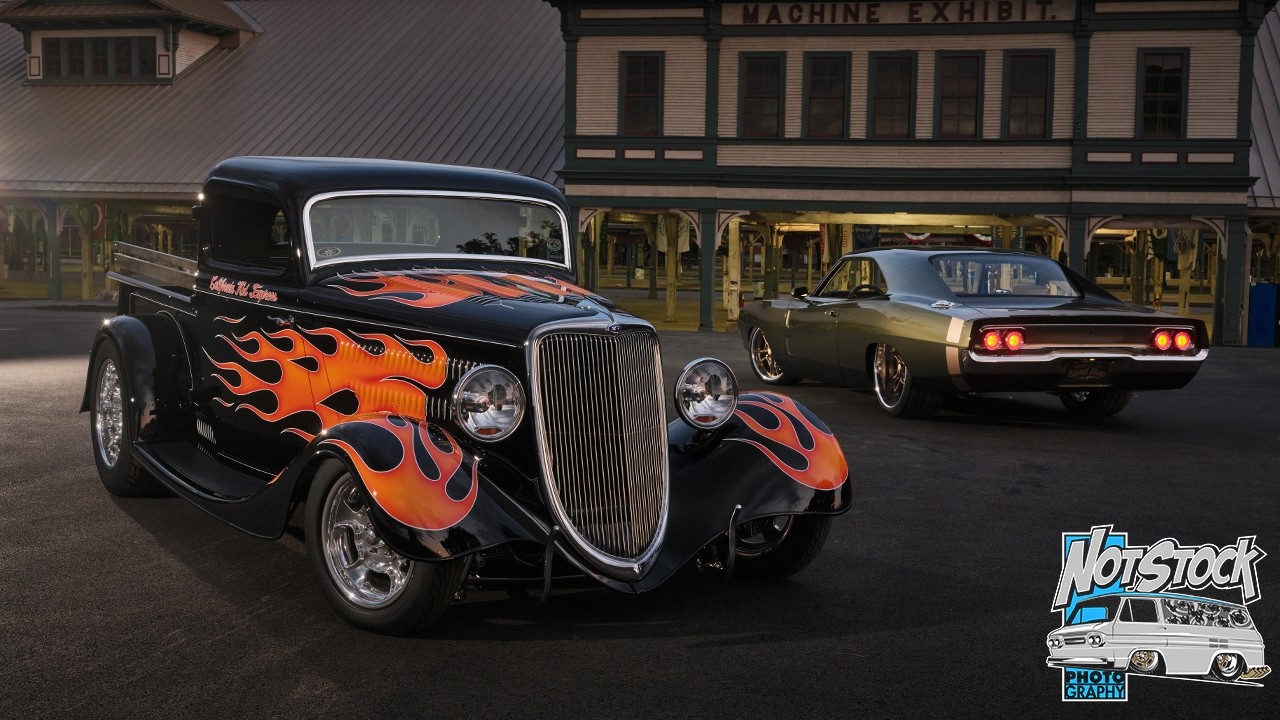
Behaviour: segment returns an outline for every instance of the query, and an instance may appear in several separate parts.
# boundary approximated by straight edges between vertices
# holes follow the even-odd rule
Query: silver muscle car
[[[1082,276],[1044,256],[1026,252],[953,248],[885,248],[855,251],[837,261],[813,291],[798,286],[789,298],[754,302],[745,307],[738,325],[756,375],[767,384],[792,384],[805,377],[847,385],[867,377],[881,406],[893,416],[926,417],[936,412],[945,396],[982,392],[1045,391],[1057,394],[1068,411],[1083,415],[1113,415],[1127,406],[1133,391],[1182,388],[1193,378],[1207,355],[1208,337],[1204,322],[1124,303]]]

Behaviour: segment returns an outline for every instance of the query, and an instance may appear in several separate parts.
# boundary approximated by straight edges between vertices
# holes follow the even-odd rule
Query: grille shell
[[[530,342],[530,362],[536,430],[548,504],[563,532],[602,570],[622,577],[636,577],[659,547],[666,528],[668,504],[668,476],[665,397],[662,392],[660,352],[655,331],[643,326],[612,332],[609,326],[560,325],[545,329]]]

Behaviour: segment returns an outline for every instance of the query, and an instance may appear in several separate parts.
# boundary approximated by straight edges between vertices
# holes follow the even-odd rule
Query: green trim
[[[985,94],[985,51],[959,51],[944,50],[935,52],[933,113],[932,134],[935,139],[952,140],[980,141],[984,139],[983,126],[983,110]],[[977,82],[975,110],[975,133],[973,137],[963,136],[943,137],[941,133],[941,73],[944,59],[975,58],[977,62]]]
[[[1142,47],[1137,49],[1137,71],[1134,114],[1135,118],[1134,139],[1170,140],[1187,138],[1190,65],[1190,49],[1185,47]],[[1147,138],[1143,132],[1145,88],[1145,59],[1148,54],[1172,54],[1181,55],[1183,59],[1180,116],[1180,129],[1178,138]]]
[[[867,98],[866,139],[881,142],[897,142],[916,139],[916,126],[918,99],[918,51],[873,51],[868,54],[867,75]],[[874,70],[876,59],[895,57],[908,57],[911,61],[911,73],[908,122],[908,133],[906,137],[876,137],[874,133],[875,89],[875,74]]]
[[[577,130],[576,116],[577,102],[577,70],[578,38],[567,31],[564,35],[566,49],[565,56],[565,76],[564,93],[565,97],[564,114],[565,123],[564,130],[565,135],[575,134]],[[573,156],[566,154],[566,162]]]
[[[737,123],[737,138],[749,137],[744,134],[745,104],[746,64],[749,59],[775,58],[779,60],[778,117],[778,132],[776,136],[749,136],[753,139],[765,138],[770,139],[784,139],[786,135],[785,121],[786,117],[787,57],[785,52],[740,52],[738,56]]]
[[[1254,33],[1241,33],[1240,64],[1239,81],[1237,95],[1237,139],[1241,141],[1250,141],[1252,133],[1252,89],[1254,77],[1253,66],[1256,49],[1256,32]],[[1248,171],[1246,158],[1244,170]]]
[[[801,138],[829,140],[840,138],[848,138],[850,131],[851,97],[851,54],[838,52],[809,51],[803,53],[802,87]],[[810,78],[811,62],[816,59],[835,59],[843,61],[843,114],[841,120],[841,129],[835,137],[823,136],[819,138],[813,138],[810,134]]]
[[[1003,87],[1000,123],[1001,127],[1000,140],[1011,140],[1008,133],[1009,126],[1010,76],[1011,61],[1020,57],[1040,57],[1047,56],[1045,126],[1043,135],[1038,137],[1020,136],[1012,139],[1017,141],[1053,138],[1053,132],[1056,55],[1055,49],[1021,49],[1004,51],[1002,74],[1003,74]]]
[[[706,67],[704,127],[704,135],[710,139],[718,138],[719,98],[720,38],[712,36],[706,39]]]
[[[619,136],[624,138],[647,137],[661,137],[664,133],[665,89],[665,51],[619,51],[617,90],[618,99],[617,132]],[[654,134],[627,134],[625,126],[626,75],[626,62],[632,58],[656,58],[658,67],[657,110],[655,130]]]
[[[1081,32],[1076,35],[1074,66],[1074,89],[1073,128],[1072,136],[1076,141],[1081,141],[1087,138],[1088,110],[1089,63],[1092,34],[1087,32]]]

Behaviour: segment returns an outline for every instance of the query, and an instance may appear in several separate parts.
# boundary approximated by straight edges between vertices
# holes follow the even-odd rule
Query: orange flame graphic
[[[416,271],[409,273],[366,273],[342,277],[347,281],[375,284],[380,287],[369,290],[360,290],[341,284],[335,285],[350,295],[388,301],[426,309],[442,307],[474,297],[487,296],[512,299],[532,296],[548,300],[573,296],[589,297],[591,293],[579,287],[553,278],[494,272],[449,273]]]
[[[220,362],[209,356],[210,361],[217,369],[237,373],[238,382],[217,372],[213,375],[234,395],[242,399],[256,392],[268,391],[276,400],[275,410],[267,410],[246,399],[238,403],[217,399],[220,403],[237,411],[246,410],[263,420],[274,423],[295,420],[280,431],[311,440],[315,435],[297,426],[311,415],[318,417],[320,431],[355,416],[385,413],[422,416],[426,389],[437,389],[446,381],[447,355],[439,344],[430,340],[402,340],[386,334],[349,334],[331,327],[299,332],[291,328],[266,334],[256,330],[239,336],[218,335],[244,362]],[[270,362],[280,371],[278,381],[255,372],[246,363]],[[307,337],[329,337],[335,348],[328,353]]]
[[[763,443],[745,438],[734,438],[759,448],[780,470],[799,483],[820,490],[832,490],[841,486],[848,477],[848,465],[837,440],[821,422],[810,420],[791,398],[773,393],[752,393],[741,396],[735,415],[763,439],[790,449],[803,458],[804,466],[795,466],[785,461]],[[743,408],[757,408],[773,418],[775,427],[768,427]],[[807,432],[808,443],[801,437],[800,428]]]
[[[384,416],[355,422],[351,426],[365,425],[380,428],[391,434],[399,444],[400,456],[389,469],[371,467],[352,445],[338,438],[331,438],[324,441],[345,449],[366,487],[379,506],[397,521],[411,527],[428,531],[446,529],[459,523],[470,511],[476,502],[479,484],[474,465],[467,496],[456,500],[448,495],[446,488],[448,481],[460,472],[463,456],[458,444],[445,434],[433,440],[425,423],[413,424],[395,416]],[[380,449],[390,443],[378,443]]]

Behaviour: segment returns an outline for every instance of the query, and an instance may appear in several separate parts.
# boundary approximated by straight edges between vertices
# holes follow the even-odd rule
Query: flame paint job
[[[844,484],[848,476],[848,465],[837,440],[823,423],[803,410],[789,397],[772,393],[760,392],[745,394],[740,397],[735,415],[761,439],[729,438],[757,447],[779,469],[798,483],[819,490],[833,490]],[[797,463],[789,462],[775,451],[777,445],[793,451],[785,454],[801,461]]]
[[[239,335],[220,334],[216,337],[230,347],[242,361],[220,362],[209,355],[210,362],[221,371],[213,374],[240,402],[217,399],[224,406],[252,413],[266,422],[283,424],[282,433],[291,433],[309,441],[315,435],[303,428],[304,424],[324,430],[353,417],[384,413],[421,417],[427,389],[438,389],[445,381],[448,359],[442,347],[432,340],[404,340],[385,334],[347,333],[332,327],[301,331],[290,329],[265,334],[257,330]],[[274,410],[261,405],[250,395],[265,391],[276,399]],[[279,369],[279,380],[267,375],[250,364],[269,362]],[[346,403],[336,402],[340,395],[351,394],[356,404]],[[321,347],[312,339],[323,337],[333,341]]]
[[[398,522],[413,528],[430,531],[447,529],[461,522],[475,505],[478,494],[477,464],[472,463],[469,478],[463,467],[464,456],[457,441],[438,428],[433,428],[424,423],[413,423],[396,416],[380,416],[349,423],[343,427],[343,435],[387,432],[395,441],[376,436],[370,444],[376,450],[362,455],[360,449],[339,437],[327,438],[322,442],[342,448],[351,460],[361,480],[379,506]],[[470,484],[466,496],[456,499],[447,494],[447,484],[455,477]]]
[[[353,296],[387,301],[425,309],[436,308],[478,297],[490,297],[550,302],[572,296],[594,297],[592,293],[575,285],[550,277],[497,272],[433,271],[420,270],[407,272],[369,273],[342,276],[334,286]]]

